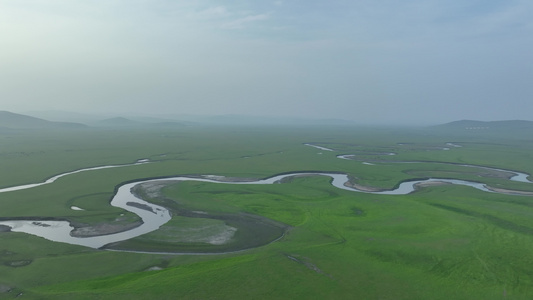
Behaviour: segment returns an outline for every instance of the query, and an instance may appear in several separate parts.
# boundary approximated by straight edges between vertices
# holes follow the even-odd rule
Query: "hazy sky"
[[[435,123],[463,119],[495,120],[500,119],[533,119],[533,1],[529,0],[345,0],[317,1],[309,0],[254,1],[163,0],[0,0],[0,109],[18,112],[37,110],[171,114],[239,114],[293,116],[317,118],[340,118],[372,123],[383,122]]]

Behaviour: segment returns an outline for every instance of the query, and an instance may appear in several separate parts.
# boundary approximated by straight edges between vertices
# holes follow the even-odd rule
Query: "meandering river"
[[[221,176],[206,175],[198,177],[179,176],[167,178],[144,180],[125,184],[119,187],[111,202],[112,206],[121,208],[136,214],[142,219],[142,224],[135,228],[123,232],[105,235],[89,237],[77,237],[71,236],[71,232],[74,228],[66,221],[32,220],[14,220],[0,221],[0,225],[9,226],[13,232],[22,232],[39,236],[52,241],[61,242],[95,248],[100,248],[108,244],[133,238],[157,229],[171,219],[170,212],[165,208],[145,201],[134,196],[131,190],[136,185],[142,183],[164,181],[197,181],[224,184],[246,185],[255,184],[272,184],[280,182],[287,177],[300,176],[327,176],[332,179],[331,184],[340,189],[356,192],[389,195],[401,195],[413,192],[419,183],[443,182],[453,184],[469,186],[487,192],[495,192],[482,183],[451,179],[434,179],[417,180],[402,182],[396,189],[383,191],[372,191],[355,188],[345,184],[350,181],[347,174],[322,172],[293,172],[295,173],[284,174],[264,179],[249,181],[230,181]],[[10,192],[37,187],[45,184],[49,184],[62,177],[81,172],[98,170],[108,168],[122,167],[149,163],[144,159],[129,165],[118,165],[104,166],[82,169],[57,175],[41,183],[23,185],[0,189],[0,193]],[[527,180],[528,174],[518,172],[519,181],[532,182]],[[508,172],[517,174],[517,172],[499,169],[480,167],[486,169]],[[505,191],[510,195],[514,191]]]

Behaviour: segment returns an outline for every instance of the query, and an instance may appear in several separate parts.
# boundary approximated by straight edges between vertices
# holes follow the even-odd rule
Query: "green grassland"
[[[532,299],[533,292],[533,197],[505,195],[480,191],[470,187],[450,185],[426,187],[408,195],[377,195],[341,190],[331,186],[327,176],[298,177],[274,185],[239,185],[198,182],[182,182],[165,185],[158,196],[143,198],[170,209],[174,218],[157,231],[114,245],[114,249],[179,252],[199,252],[203,255],[150,254],[100,250],[54,242],[22,233],[0,232],[0,299],[122,299]],[[435,131],[428,129],[380,129],[341,127],[272,128],[254,127],[184,127],[176,129],[139,129],[21,130],[0,134],[0,187],[40,182],[56,174],[93,166],[128,164],[147,157],[153,162],[147,164],[83,172],[64,177],[51,184],[14,192],[0,193],[0,219],[49,217],[84,224],[111,222],[135,222],[138,217],[108,205],[116,187],[125,182],[145,178],[208,174],[247,178],[264,178],[285,172],[320,171],[349,173],[358,184],[389,189],[406,180],[431,177],[455,178],[485,183],[495,187],[533,191],[533,184],[513,182],[490,173],[480,174],[476,169],[452,164],[472,164],[533,173],[533,141],[530,133]],[[212,237],[233,233],[230,243],[219,245],[205,243]],[[337,159],[339,154],[358,154],[356,161]],[[309,143],[337,150],[327,152],[302,144]],[[442,150],[448,142],[464,146]],[[70,206],[82,207],[85,211],[73,211]],[[399,161],[425,162],[408,164]]]

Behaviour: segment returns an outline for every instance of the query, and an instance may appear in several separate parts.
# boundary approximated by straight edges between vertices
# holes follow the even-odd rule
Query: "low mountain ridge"
[[[181,127],[185,126],[183,123],[172,121],[146,122],[133,120],[127,118],[121,117],[117,117],[113,118],[107,119],[101,121],[94,125],[97,126],[114,127],[128,127],[126,128],[135,127],[143,127],[147,128],[154,127]]]
[[[137,126],[143,123],[135,121],[122,117],[113,117],[115,118],[111,118],[103,120],[99,122],[99,125],[112,126]]]
[[[66,122],[55,122],[42,119],[26,115],[19,114],[6,111],[0,111],[0,127],[8,128],[13,129],[38,129],[61,128],[84,128],[88,126],[80,123]]]
[[[496,130],[500,129],[515,130],[529,129],[533,129],[533,121],[521,120],[512,120],[490,121],[464,120],[456,121],[434,126],[432,128],[452,129],[463,130],[488,130],[492,129]]]

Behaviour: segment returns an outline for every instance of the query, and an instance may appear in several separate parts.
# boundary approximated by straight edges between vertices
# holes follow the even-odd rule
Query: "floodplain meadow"
[[[137,191],[142,198],[171,210],[173,219],[158,230],[99,250],[49,241],[36,236],[0,229],[0,298],[55,299],[336,299],[530,299],[533,295],[533,197],[486,192],[459,185],[439,185],[422,187],[407,195],[380,195],[342,190],[331,185],[328,176],[293,177],[273,185],[243,185],[186,181],[168,183],[151,194]],[[59,179],[53,183],[15,192],[0,193],[0,220],[50,218],[69,221],[78,226],[137,222],[138,216],[108,205],[118,185],[135,180],[183,175],[191,176],[212,175],[243,179],[258,179],[291,172],[318,171],[347,173],[355,184],[380,189],[393,189],[403,181],[422,178],[452,178],[484,183],[492,187],[529,192],[533,191],[533,183],[510,181],[508,172],[473,167],[473,165],[533,174],[533,143],[528,132],[520,133],[444,131],[427,128],[363,128],[343,126],[317,127],[198,127],[139,129],[25,130],[0,134],[0,188],[40,182],[57,174],[95,166],[130,164],[140,159],[149,159],[151,163],[76,173]],[[342,160],[338,155],[354,155]],[[72,205],[84,210],[71,210]]]

